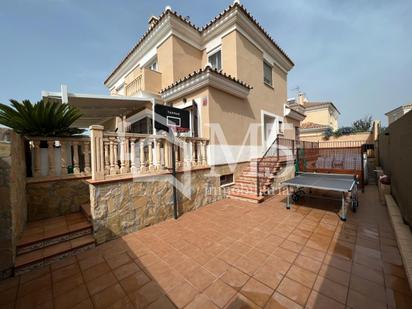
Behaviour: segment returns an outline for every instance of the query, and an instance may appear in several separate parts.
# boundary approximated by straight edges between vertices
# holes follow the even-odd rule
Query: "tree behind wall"
[[[4,125],[11,128],[17,133],[28,136],[55,137],[61,137],[74,135],[83,133],[85,130],[71,127],[74,122],[81,117],[80,111],[76,108],[67,104],[62,104],[60,101],[46,102],[42,100],[34,104],[33,104],[28,100],[24,100],[21,102],[14,100],[10,100],[11,106],[0,103],[0,124]]]

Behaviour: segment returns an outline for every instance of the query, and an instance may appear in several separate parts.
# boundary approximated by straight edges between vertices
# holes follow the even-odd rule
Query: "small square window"
[[[265,61],[263,61],[264,77],[264,83],[268,84],[268,85],[272,86],[272,66]]]
[[[215,53],[209,56],[208,59],[208,60],[211,65],[213,69],[221,70],[221,52],[220,50]]]
[[[157,71],[158,69],[158,67],[157,58],[156,58],[147,65],[147,68],[153,71]]]
[[[220,184],[221,186],[233,183],[233,174],[228,174],[226,175],[221,175],[220,178]]]
[[[284,132],[283,123],[282,121],[279,121],[279,132],[283,133]]]

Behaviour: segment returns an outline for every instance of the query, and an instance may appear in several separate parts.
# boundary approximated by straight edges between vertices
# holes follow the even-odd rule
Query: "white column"
[[[104,127],[99,125],[93,125],[89,127],[90,131],[91,141],[91,158],[92,178],[93,180],[104,179],[104,168],[103,164],[104,160],[103,155],[103,131]]]
[[[145,161],[144,144],[144,139],[140,139],[139,143],[140,149],[140,171],[143,172],[145,171]]]
[[[155,166],[156,170],[160,170],[161,164],[160,159],[161,161],[160,148],[160,141],[157,137],[157,139],[155,139],[155,147],[156,159]]]
[[[192,159],[192,163],[191,161],[192,166],[196,166],[196,142],[191,140],[190,143],[191,151],[192,151],[191,155]]]
[[[152,141],[153,140],[149,139],[148,148],[148,159],[149,171],[153,170],[153,158],[152,145]]]
[[[110,137],[112,138],[109,138],[109,152],[110,170],[110,175],[114,175],[116,174],[115,163],[115,151],[114,142],[114,138]]]
[[[137,173],[137,169],[135,163],[135,140],[133,137],[130,142],[130,151],[131,171],[132,175],[135,175]]]
[[[108,175],[110,172],[109,152],[109,142],[105,141],[104,142],[104,169],[105,175]]]
[[[123,174],[126,172],[125,161],[125,139],[124,137],[120,137],[120,173]]]
[[[79,142],[75,141],[72,143],[73,147],[73,170],[74,174],[79,174],[80,172],[79,161],[78,144],[78,143]]]

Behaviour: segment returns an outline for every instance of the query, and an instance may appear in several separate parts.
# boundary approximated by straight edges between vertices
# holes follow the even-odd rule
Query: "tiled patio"
[[[285,209],[280,196],[258,205],[234,200],[225,200],[184,215],[177,221],[171,220],[105,244],[75,257],[71,257],[42,269],[0,283],[0,308],[54,308],[172,308],[176,307],[195,308],[346,308],[412,308],[412,298],[385,206],[380,206],[375,187],[367,187],[366,193],[360,195],[360,208],[356,214],[350,213],[347,223],[340,222],[335,212],[340,204],[327,201],[311,200],[317,206],[325,205],[327,210],[296,206],[290,211]]]

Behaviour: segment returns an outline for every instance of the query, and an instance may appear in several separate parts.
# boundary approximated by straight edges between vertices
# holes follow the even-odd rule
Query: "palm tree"
[[[20,102],[16,100],[10,100],[11,106],[0,103],[0,124],[4,125],[11,128],[16,132],[23,135],[30,136],[55,137],[61,137],[74,135],[83,133],[85,130],[76,128],[70,127],[77,119],[81,117],[81,113],[77,108],[67,104],[63,104],[58,101],[48,101],[46,102],[42,100],[34,104],[27,100]]]

